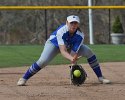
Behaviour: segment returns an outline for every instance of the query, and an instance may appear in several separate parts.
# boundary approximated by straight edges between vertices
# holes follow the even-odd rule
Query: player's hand
[[[72,62],[73,65],[76,64],[77,60],[76,62],[76,59],[73,59]]]
[[[74,56],[71,62],[73,65],[77,63],[77,58],[74,58]]]
[[[78,56],[80,57],[73,57],[72,64],[76,64],[77,63],[77,59],[78,60],[83,56]]]

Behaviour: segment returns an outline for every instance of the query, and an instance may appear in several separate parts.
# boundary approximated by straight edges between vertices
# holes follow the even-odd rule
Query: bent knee
[[[86,54],[86,58],[89,58],[95,54],[90,50],[88,50]]]
[[[39,59],[36,63],[41,67],[39,68],[44,68],[48,63],[48,61],[44,59]]]
[[[86,51],[85,49],[83,55],[84,53],[84,57],[88,58],[87,59],[93,56],[94,54],[90,48],[86,48]]]

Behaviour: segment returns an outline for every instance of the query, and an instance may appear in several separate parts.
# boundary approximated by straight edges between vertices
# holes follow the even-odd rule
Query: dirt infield
[[[0,100],[125,100],[125,62],[121,62],[117,63],[116,62],[114,63],[102,63],[100,64],[104,75],[109,79],[113,82],[112,83],[107,85],[99,83],[94,73],[88,64],[82,64],[88,75],[88,77],[85,83],[79,87],[71,85],[70,86],[69,75],[69,68],[67,67],[68,65],[51,66],[47,66],[47,67],[43,69],[34,76],[28,81],[26,86],[16,86],[16,83],[17,81],[23,74],[27,69],[27,67],[9,68],[4,68],[0,69]]]

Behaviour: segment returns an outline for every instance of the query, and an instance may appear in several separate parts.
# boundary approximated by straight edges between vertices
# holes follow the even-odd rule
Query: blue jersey
[[[84,34],[78,30],[76,30],[76,32],[71,36],[68,30],[68,26],[66,25],[61,25],[57,30],[52,33],[51,34],[49,40],[57,47],[59,47],[59,45],[65,45],[67,49],[70,49],[77,53],[80,47],[83,43],[84,38]]]

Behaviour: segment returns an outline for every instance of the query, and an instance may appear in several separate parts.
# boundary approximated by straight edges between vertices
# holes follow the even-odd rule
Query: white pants
[[[44,47],[43,51],[39,59],[36,63],[42,68],[46,66],[46,64],[47,66],[49,62],[59,53],[60,53],[59,47],[58,49],[56,46],[53,46],[55,45],[50,42],[52,41],[47,40]],[[93,56],[94,55],[90,48],[87,46],[83,44],[83,46],[82,44],[78,52],[79,57],[80,56],[83,56],[87,58],[87,59]]]

